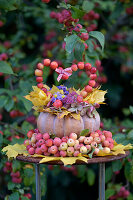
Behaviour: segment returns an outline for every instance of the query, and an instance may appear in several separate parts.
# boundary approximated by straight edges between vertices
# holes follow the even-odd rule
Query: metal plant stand
[[[111,156],[97,157],[90,159],[88,159],[88,163],[84,163],[83,161],[77,161],[75,165],[82,165],[93,164],[95,163],[99,164],[99,200],[105,200],[105,163],[108,162],[113,162],[113,161],[122,159],[128,156],[129,155],[129,151],[127,151],[125,152],[127,153],[116,156]],[[25,162],[33,163],[35,164],[36,180],[36,200],[41,200],[41,192],[40,175],[40,166],[39,161],[40,163],[41,158],[27,157],[19,155],[16,159]],[[43,163],[41,164],[54,165],[62,165],[64,164],[60,161],[49,161],[51,162]]]

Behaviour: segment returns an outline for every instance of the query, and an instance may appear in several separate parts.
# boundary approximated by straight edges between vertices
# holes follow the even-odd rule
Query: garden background
[[[24,139],[28,130],[36,127],[37,112],[33,111],[31,103],[22,97],[31,92],[32,85],[36,85],[35,80],[34,72],[37,63],[42,61],[45,57],[57,61],[62,67],[69,67],[74,59],[80,61],[84,52],[88,62],[89,62],[98,69],[98,76],[97,80],[102,89],[107,90],[106,99],[106,104],[101,106],[99,110],[101,117],[101,128],[111,130],[117,142],[125,144],[133,143],[133,102],[132,98],[133,84],[133,0],[89,0],[91,1],[74,0],[66,1],[52,0],[46,3],[46,0],[0,0],[0,150],[8,144],[23,143]],[[64,167],[41,165],[42,199],[53,200],[72,200],[84,198],[98,199],[98,169],[97,165]],[[33,165],[20,163],[19,161],[8,161],[4,154],[0,153],[0,200],[20,200],[35,199],[35,173]],[[116,161],[112,163],[106,164],[106,199],[128,199],[133,200],[133,171],[132,152],[129,157],[122,161]],[[61,12],[66,9],[71,11],[72,19],[79,19],[78,23],[80,23],[88,33],[92,31],[100,31],[105,37],[105,43],[104,52],[102,49],[104,43],[101,35],[96,36],[100,42],[96,42],[92,45],[91,40],[86,41],[87,48],[82,44],[76,44],[74,56],[69,45],[75,42],[74,37],[69,41],[66,50],[64,40],[71,31],[68,24],[63,22],[61,17]],[[88,80],[86,73],[77,71],[74,76],[64,83],[68,86],[73,85],[77,88],[83,88]],[[44,81],[50,86],[53,84],[57,85],[57,74],[51,70],[47,69],[44,74]],[[13,173],[17,173],[17,179],[13,179]]]

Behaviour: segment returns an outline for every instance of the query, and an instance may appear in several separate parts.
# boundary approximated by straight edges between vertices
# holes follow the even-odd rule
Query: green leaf
[[[10,64],[4,61],[0,61],[0,72],[8,74],[14,74],[14,73],[10,65],[8,65]]]
[[[80,136],[87,136],[89,133],[89,129],[85,129],[81,131]]]
[[[86,62],[91,63],[92,66],[95,66],[95,58],[91,58],[86,54],[85,53],[85,58]]]
[[[72,13],[72,17],[75,19],[78,19],[83,17],[85,13],[85,12],[73,6],[71,7],[73,11]]]
[[[130,181],[131,181],[131,173],[130,175],[132,167],[130,162],[127,162],[124,169],[124,174],[127,180]]]
[[[9,98],[8,99],[8,100],[5,106],[5,108],[7,111],[8,112],[13,108],[14,104],[14,103],[13,99]]]
[[[92,39],[88,39],[86,42],[88,46],[88,50],[91,54],[94,50],[94,46],[92,42]]]
[[[112,166],[113,172],[119,171],[122,167],[122,162],[119,160],[112,162]]]
[[[133,128],[127,135],[127,139],[129,139],[133,140]]]
[[[33,175],[33,169],[29,168],[26,168],[24,171],[24,176],[28,177],[32,177]]]
[[[8,100],[8,97],[6,96],[2,96],[4,95],[0,96],[0,108],[4,107],[6,104]]]
[[[2,146],[3,140],[3,136],[4,135],[0,134],[0,148]]]
[[[9,200],[19,200],[19,194],[20,193],[16,192],[14,193],[9,196]]]
[[[25,107],[28,112],[31,111],[33,104],[32,106],[32,102],[29,101],[23,97],[22,99],[21,99]]]
[[[108,167],[107,169],[106,167],[105,174],[105,183],[109,182],[111,179],[113,174],[112,167]]]
[[[22,195],[21,200],[28,200],[30,199],[24,196],[23,197]]]
[[[30,122],[24,121],[21,127],[22,128],[22,132],[23,131],[26,133],[31,129],[34,127],[29,123]]]
[[[104,48],[105,38],[103,34],[101,32],[97,31],[93,31],[89,32],[89,35],[94,38],[98,40],[102,48],[103,51]]]
[[[85,48],[84,44],[80,41],[77,41],[75,45],[74,52],[75,59],[78,61],[82,61],[83,57],[82,59],[83,56],[83,53],[85,49]]]
[[[94,184],[95,180],[95,174],[93,170],[92,169],[88,169],[87,172],[87,181],[90,186],[92,186]]]
[[[21,2],[20,0],[0,0],[0,9],[3,9],[8,11],[12,11],[18,9],[19,6]]]
[[[115,190],[113,189],[107,189],[105,192],[105,199],[108,200],[111,196],[115,194]]]
[[[13,172],[19,171],[21,169],[21,165],[19,161],[15,160],[14,159],[12,164]]]
[[[8,188],[8,190],[13,190],[14,189],[16,184],[12,182],[8,182],[8,186],[7,184]]]
[[[129,106],[129,108],[132,114],[133,114],[133,106]]]
[[[94,3],[93,3],[89,1],[85,0],[84,2],[83,0],[82,9],[86,12],[88,12],[94,8]]]
[[[66,44],[65,48],[68,53],[74,52],[73,51],[74,47],[77,41],[78,39],[79,41],[79,37],[75,34],[74,34],[70,36],[69,36],[64,39],[66,43]]]

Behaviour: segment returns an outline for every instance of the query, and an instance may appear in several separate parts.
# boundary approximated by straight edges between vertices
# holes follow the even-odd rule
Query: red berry
[[[89,70],[93,67],[92,66],[90,63],[86,63],[85,65],[85,69],[88,70]]]
[[[59,146],[60,146],[60,145],[62,141],[60,138],[56,137],[55,139],[54,137],[53,143],[54,145]]]
[[[42,91],[44,91],[46,94],[47,90],[47,89],[43,87],[42,89],[41,87]]]
[[[54,145],[49,148],[49,152],[52,154],[56,154],[58,150],[57,146]]]
[[[41,151],[43,152],[47,152],[48,149],[46,145],[44,144],[42,144],[41,147]]]
[[[35,154],[37,154],[41,155],[42,153],[42,151],[40,147],[37,147],[35,150]]]
[[[62,101],[58,100],[56,100],[53,104],[54,107],[57,108],[61,108],[63,104]]]
[[[43,77],[36,77],[36,82],[42,83],[41,82],[43,81]]]
[[[80,95],[78,95],[77,100],[78,104],[79,103],[83,102],[83,97]]]
[[[44,133],[43,135],[43,139],[46,140],[50,139],[50,135],[48,133]]]
[[[49,3],[51,1],[49,0],[42,0],[43,3]]]
[[[10,113],[10,117],[13,118],[17,117],[18,116],[18,112],[16,110],[12,110]]]
[[[77,65],[75,64],[74,63],[71,67],[72,71],[77,71],[78,69]]]
[[[91,93],[92,91],[92,87],[88,85],[86,87],[85,85],[85,90],[87,93]]]
[[[78,64],[78,68],[82,70],[83,68],[84,70],[84,62],[79,62]]]
[[[85,41],[89,39],[89,34],[87,33],[81,33],[80,38]]]
[[[90,77],[90,79],[95,80],[97,77],[97,75],[95,74],[91,74]]]
[[[43,75],[43,71],[39,69],[36,69],[35,71],[35,75],[38,76],[42,76]]]
[[[53,143],[53,140],[52,139],[48,139],[48,141],[47,139],[45,143],[47,147],[51,147]]]
[[[43,135],[40,133],[39,133],[35,135],[36,140],[38,141],[43,138]]]
[[[0,131],[0,134],[3,135],[3,133],[4,132]]]
[[[70,77],[66,74],[63,74],[62,79],[62,80],[66,80]]]
[[[58,67],[58,63],[55,61],[53,61],[52,63],[51,61],[50,68],[54,70]]]
[[[100,60],[96,60],[95,65],[98,67],[102,66],[101,65],[101,61]]]
[[[33,196],[29,193],[23,195],[29,199],[33,198],[31,197]]]
[[[29,130],[27,134],[27,137],[30,138],[31,138],[34,132],[34,130]]]
[[[43,62],[44,66],[50,66],[51,60],[49,59],[44,59]]]
[[[39,83],[38,82],[37,87],[42,89],[44,85],[42,84],[44,83]]]
[[[41,63],[38,63],[37,66],[38,69],[42,70],[44,67],[45,66]]]
[[[95,80],[90,80],[88,84],[90,85],[88,86],[94,87],[96,83]]]
[[[92,67],[90,71],[92,74],[96,73],[97,69],[94,67]]]
[[[34,155],[35,151],[35,150],[32,146],[31,149],[30,147],[28,151],[30,155]],[[27,147],[28,147],[28,146],[27,145]]]
[[[82,90],[80,94],[82,96],[84,97],[82,98],[86,98],[88,94],[85,90]]]
[[[87,50],[88,49],[88,45],[85,43],[84,42],[85,50]]]

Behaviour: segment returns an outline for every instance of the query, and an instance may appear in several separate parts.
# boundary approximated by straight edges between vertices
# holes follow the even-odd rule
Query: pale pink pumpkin
[[[79,137],[80,132],[84,129],[89,129],[89,133],[90,133],[99,129],[100,127],[100,117],[98,113],[99,112],[95,112],[95,118],[90,118],[86,115],[85,115],[79,120],[77,120],[71,117],[66,116],[61,119],[59,119],[56,115],[49,113],[42,112],[39,116],[37,122],[37,127],[41,133],[46,133],[46,132],[54,134],[58,137],[62,138],[64,136],[68,136],[73,132],[77,134]]]

